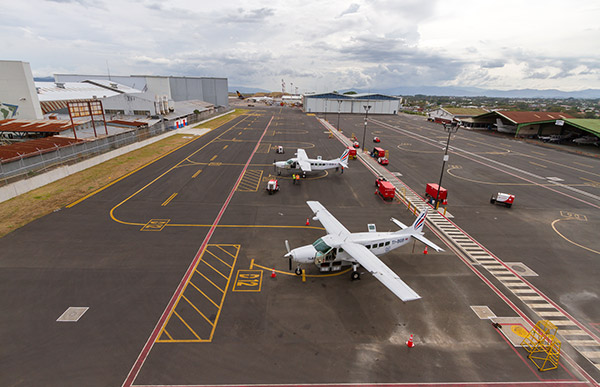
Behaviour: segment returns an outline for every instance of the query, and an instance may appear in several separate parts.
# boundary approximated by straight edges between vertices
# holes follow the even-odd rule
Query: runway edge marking
[[[139,355],[122,385],[124,387],[131,387],[155,342],[174,306],[176,301],[182,293],[184,286],[191,276],[201,256],[209,241],[234,194],[257,149],[268,130],[273,120],[273,115],[264,130],[255,147],[223,205],[199,249],[172,297]]]

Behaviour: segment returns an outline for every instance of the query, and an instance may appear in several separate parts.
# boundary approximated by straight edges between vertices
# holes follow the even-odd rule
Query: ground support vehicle
[[[395,195],[395,189],[394,185],[390,182],[389,182],[382,178],[378,178],[376,181],[377,190],[374,193],[379,195],[385,200],[390,199],[388,200],[393,200],[393,199]]]
[[[447,205],[447,195],[448,193],[446,189],[442,187],[439,190],[439,198],[438,195],[438,184],[428,183],[426,187],[425,197],[428,202],[433,205],[437,197],[439,203],[443,205]]]
[[[371,153],[371,156],[375,158],[377,158],[381,157],[381,158],[385,157],[385,150],[379,147],[374,147]]]
[[[267,190],[270,195],[278,191],[279,189],[278,180],[276,179],[270,179],[267,184],[266,190]]]
[[[380,141],[381,141],[379,137],[374,137],[373,140],[374,143],[380,143]]]
[[[284,149],[283,146],[277,146],[276,151],[277,154],[282,154],[284,153]]]
[[[383,157],[379,157],[378,160],[377,160],[380,165],[387,165],[389,164],[389,160],[387,158]]]
[[[353,146],[355,148],[359,148],[360,146],[358,141],[354,141]]]
[[[496,193],[491,196],[490,201],[491,204],[502,204],[506,205],[506,207],[510,208],[514,202],[515,196],[511,194],[503,193]]]
[[[348,153],[349,159],[356,159],[357,157],[357,152],[355,148],[349,147],[348,146],[349,151],[349,155]]]

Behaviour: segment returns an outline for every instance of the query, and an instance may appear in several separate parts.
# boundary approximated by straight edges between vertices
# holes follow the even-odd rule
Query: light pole
[[[366,150],[365,143],[366,130],[367,126],[368,113],[369,109],[370,111],[371,105],[363,105],[363,107],[365,110],[364,130],[363,135],[363,151],[365,151]]]
[[[340,113],[342,101],[338,99],[338,115],[337,128],[339,132],[340,130]]]
[[[329,100],[325,99],[325,103],[324,116],[324,120],[327,121],[327,116],[326,118],[327,114],[328,101]]]
[[[441,188],[442,179],[445,167],[445,163],[447,162],[449,158],[448,153],[449,143],[451,135],[458,131],[458,124],[454,123],[448,127],[445,123],[443,125],[444,129],[448,134],[447,144],[446,144],[441,173],[439,181],[438,188],[435,200],[434,207],[437,211],[439,200],[439,195]]]

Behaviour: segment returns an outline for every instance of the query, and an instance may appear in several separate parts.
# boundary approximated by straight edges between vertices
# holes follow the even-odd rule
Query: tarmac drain
[[[520,262],[505,262],[505,264],[513,270],[523,276],[538,276],[538,274],[529,268],[524,264]]]

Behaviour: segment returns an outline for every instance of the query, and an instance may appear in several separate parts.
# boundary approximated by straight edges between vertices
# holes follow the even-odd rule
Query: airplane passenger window
[[[379,247],[383,247],[384,245],[384,243],[379,243]]]
[[[390,244],[389,240],[388,242],[385,242],[385,246],[389,246]]]
[[[371,245],[366,245],[365,247],[368,249],[372,248],[371,247]]]

